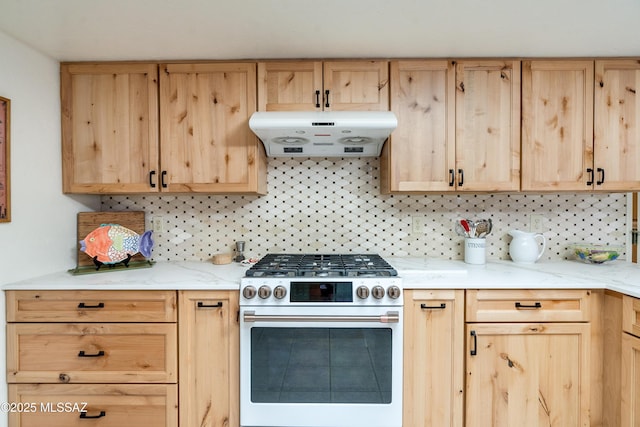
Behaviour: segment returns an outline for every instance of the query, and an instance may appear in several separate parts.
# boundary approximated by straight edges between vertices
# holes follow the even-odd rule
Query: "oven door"
[[[241,427],[402,427],[402,307],[288,307],[242,307],[240,341]]]

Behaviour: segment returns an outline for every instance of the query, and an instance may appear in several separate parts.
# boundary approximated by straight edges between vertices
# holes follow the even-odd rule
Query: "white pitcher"
[[[542,255],[546,246],[546,239],[543,234],[526,232],[518,230],[512,230],[507,233],[513,238],[509,247],[509,253],[513,261],[517,263],[535,263]],[[542,245],[541,249],[539,244],[536,240],[537,237],[541,238]]]

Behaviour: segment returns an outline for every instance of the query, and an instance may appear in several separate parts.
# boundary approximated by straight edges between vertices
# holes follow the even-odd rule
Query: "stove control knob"
[[[285,287],[280,285],[278,286],[276,286],[273,292],[274,297],[277,299],[283,299],[286,295],[287,292]]]
[[[377,299],[382,299],[384,296],[385,295],[385,291],[383,287],[379,285],[377,285],[372,288],[372,296]]]
[[[250,285],[247,285],[243,290],[243,294],[244,298],[249,299],[250,299],[254,298],[257,292],[255,287]]]
[[[399,287],[395,285],[393,285],[389,287],[387,291],[388,296],[392,299],[396,299],[400,297],[401,293],[401,291]]]
[[[356,290],[356,295],[361,299],[366,299],[368,298],[370,293],[369,288],[363,285],[361,286],[359,286]]]
[[[271,295],[271,289],[269,286],[263,285],[258,290],[258,296],[262,299],[266,299],[270,297]]]

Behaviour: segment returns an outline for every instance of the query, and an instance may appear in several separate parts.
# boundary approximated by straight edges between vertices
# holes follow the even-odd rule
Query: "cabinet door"
[[[179,357],[180,381],[179,395],[180,405],[180,426],[185,427],[201,426],[206,427],[239,426],[239,341],[238,304],[239,296],[237,291],[179,291],[179,343],[181,351]]]
[[[594,164],[596,172],[595,190],[618,190],[637,191],[640,186],[640,97],[636,94],[640,87],[640,62],[636,60],[603,60],[595,63],[594,137]]]
[[[629,334],[623,333],[622,338],[621,382],[621,426],[626,427],[634,427],[640,424],[640,339]]]
[[[463,418],[463,368],[464,290],[406,290],[404,297],[405,302],[404,315],[404,371],[403,426],[428,427],[462,426]]]
[[[62,143],[63,163],[63,192],[68,193],[134,193],[159,191],[151,174],[158,170],[158,69],[156,64],[62,64],[61,69]]]
[[[442,60],[423,61],[417,60],[392,61],[390,66],[391,76],[391,110],[397,115],[398,125],[384,146],[381,161],[381,188],[384,193],[399,192],[451,191],[455,189],[452,175],[455,167],[455,107],[454,103],[455,91],[454,69],[450,62]]]
[[[507,323],[503,324],[467,324],[466,333],[468,341],[466,391],[466,425],[482,427],[489,426],[499,427],[518,426],[526,427],[551,426],[589,426],[590,378],[590,325],[586,323],[562,323],[528,324]]]
[[[456,63],[456,169],[458,190],[477,191],[518,191],[520,187],[520,61],[464,61]]]
[[[323,103],[322,62],[314,61],[297,61],[293,62],[264,62],[258,63],[258,111],[309,111],[322,110]]]
[[[324,110],[389,111],[389,63],[385,61],[338,61],[324,63]]]
[[[522,71],[522,190],[556,191],[561,190],[590,190],[593,167],[593,61],[551,61],[524,61]]]
[[[199,64],[169,64],[161,66],[160,76],[161,146],[161,158],[163,191],[176,192],[251,193],[266,193],[266,161],[263,148],[248,126],[249,117],[256,109],[256,65],[252,63],[223,63]]]

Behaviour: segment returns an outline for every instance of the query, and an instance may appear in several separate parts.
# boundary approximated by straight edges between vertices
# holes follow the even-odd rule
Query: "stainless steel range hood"
[[[249,126],[264,144],[267,155],[272,157],[379,157],[384,142],[398,125],[394,113],[386,111],[336,111],[334,112],[256,112],[250,117]]]

